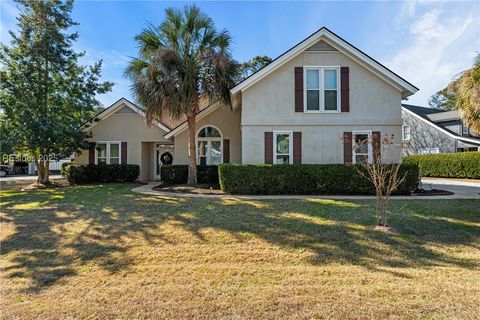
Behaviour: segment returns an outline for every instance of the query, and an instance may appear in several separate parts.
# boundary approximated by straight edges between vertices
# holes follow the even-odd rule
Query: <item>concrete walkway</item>
[[[224,195],[192,194],[188,194],[165,192],[151,189],[159,184],[159,182],[150,182],[150,183],[132,189],[133,192],[148,195],[169,197],[192,198],[209,198],[213,199],[230,198],[245,199],[264,200],[287,199],[322,199],[345,200],[373,200],[376,196],[362,196],[348,195],[344,196],[328,195],[267,195],[263,196],[257,195]],[[455,193],[454,195],[440,196],[392,196],[392,199],[405,200],[440,199],[480,199],[480,183],[474,183],[466,182],[458,181],[454,183],[450,180],[444,179],[439,180],[435,179],[422,179],[425,189],[438,189],[450,191]]]

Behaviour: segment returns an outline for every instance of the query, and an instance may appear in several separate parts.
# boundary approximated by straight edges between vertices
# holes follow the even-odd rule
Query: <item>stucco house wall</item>
[[[402,119],[401,110],[401,92],[397,89],[341,52],[304,52],[247,89],[242,94],[242,163],[264,163],[264,132],[276,130],[290,130],[302,132],[302,163],[343,163],[343,133],[363,129],[381,132],[382,137],[386,134],[393,135],[396,145],[386,152],[382,152],[382,160],[386,162],[399,161],[401,154],[400,148]],[[295,112],[294,105],[294,68],[301,66],[349,66],[350,98],[350,112],[328,113],[307,113]]]
[[[241,163],[242,157],[241,128],[240,126],[241,112],[232,110],[226,106],[221,106],[201,119],[196,122],[196,133],[198,133],[202,127],[212,125],[218,128],[221,132],[224,139],[230,139],[230,163]],[[188,128],[174,137],[174,164],[188,164]]]
[[[88,140],[92,142],[105,141],[114,141],[127,142],[127,164],[136,164],[140,166],[140,173],[139,180],[149,180],[151,173],[151,155],[153,151],[153,144],[144,144],[142,149],[142,143],[149,142],[155,142],[168,144],[173,142],[164,138],[166,132],[156,125],[148,126],[147,125],[143,116],[125,111],[122,109],[117,112],[105,118],[89,130],[87,128],[87,133],[92,133],[92,137]],[[78,164],[88,164],[89,159],[89,154],[88,150],[84,150],[76,156],[74,162]]]

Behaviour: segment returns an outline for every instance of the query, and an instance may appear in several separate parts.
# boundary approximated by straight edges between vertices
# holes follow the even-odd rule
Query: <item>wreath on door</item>
[[[160,159],[162,163],[162,165],[171,165],[173,161],[173,157],[169,152],[165,152],[161,155]]]

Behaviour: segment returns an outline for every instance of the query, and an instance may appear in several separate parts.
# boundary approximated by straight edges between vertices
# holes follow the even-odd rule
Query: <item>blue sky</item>
[[[131,99],[128,80],[123,78],[122,74],[130,56],[135,56],[137,50],[133,38],[149,22],[156,24],[161,23],[166,7],[182,7],[186,4],[195,3],[214,19],[217,27],[229,29],[234,41],[232,51],[233,57],[241,62],[258,55],[276,57],[321,27],[325,26],[419,87],[420,91],[409,99],[409,103],[426,105],[430,95],[442,88],[459,72],[471,66],[474,55],[480,51],[480,2],[453,2],[419,1],[397,2],[388,1],[368,2],[353,1],[347,2],[174,2],[149,1],[76,1],[72,18],[81,24],[76,28],[80,36],[75,46],[78,50],[87,51],[82,63],[90,63],[100,59],[104,60],[103,79],[115,82],[113,92],[98,97],[106,107],[123,96]],[[0,36],[3,43],[9,43],[8,30],[15,30],[17,10],[14,2],[0,0]]]

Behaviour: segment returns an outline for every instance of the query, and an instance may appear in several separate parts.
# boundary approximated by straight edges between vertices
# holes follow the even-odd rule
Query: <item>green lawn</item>
[[[258,201],[227,199],[191,199],[145,196],[130,192],[132,185],[113,185],[63,188],[30,192],[3,191],[1,213],[1,270],[0,289],[2,319],[120,318],[125,319],[151,318],[308,319],[478,319],[480,312],[480,200],[439,200],[391,201],[391,224],[399,231],[395,235],[373,230],[374,221],[373,201],[293,200]]]

